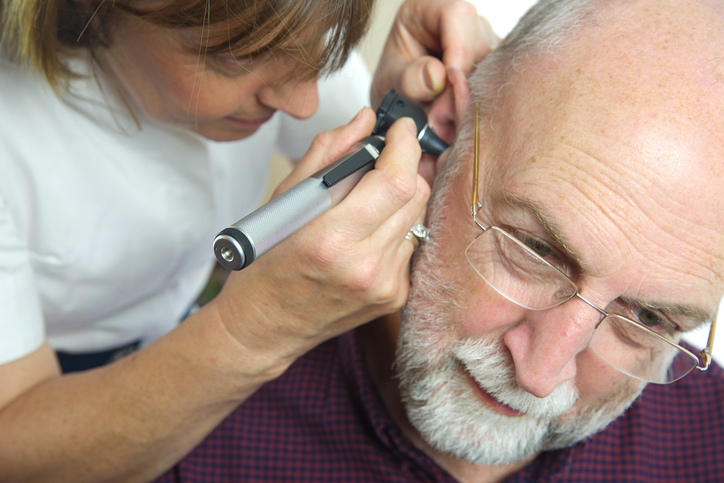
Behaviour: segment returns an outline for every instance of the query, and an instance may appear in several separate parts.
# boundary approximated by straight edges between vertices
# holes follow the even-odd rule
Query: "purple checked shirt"
[[[158,481],[163,483],[290,482],[455,482],[454,478],[413,445],[396,425],[382,403],[364,363],[360,343],[353,332],[319,346],[299,360],[280,378],[267,384],[234,412],[193,451]],[[714,364],[707,372],[695,371],[672,385],[649,385],[630,409],[600,433],[571,448],[543,453],[530,464],[505,481],[514,482],[724,482],[724,371]]]

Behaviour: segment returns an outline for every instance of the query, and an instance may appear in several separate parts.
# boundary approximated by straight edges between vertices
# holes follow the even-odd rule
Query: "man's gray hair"
[[[525,69],[532,57],[544,55],[554,56],[575,37],[582,27],[594,25],[600,14],[600,6],[611,3],[607,0],[539,0],[519,21],[515,27],[485,59],[477,64],[468,81],[473,101],[460,124],[450,159],[464,159],[463,153],[470,152],[473,143],[475,102],[479,106],[481,123],[490,121],[494,114],[503,89],[509,83],[512,73],[520,73]],[[462,170],[464,163],[447,163],[434,183],[447,186]],[[437,203],[442,204],[446,202],[446,197],[438,197]]]
[[[478,65],[469,79],[472,96],[479,104],[481,119],[493,115],[501,91],[508,82],[512,73],[522,71],[531,58],[543,55],[553,56],[568,44],[582,27],[593,25],[600,12],[599,8],[609,2],[599,0],[540,0],[533,6],[528,11],[494,51]]]

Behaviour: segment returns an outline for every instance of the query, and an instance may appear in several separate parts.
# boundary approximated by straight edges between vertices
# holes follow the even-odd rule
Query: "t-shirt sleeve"
[[[365,106],[369,106],[369,95],[371,83],[371,76],[361,56],[354,50],[343,68],[318,82],[319,108],[313,116],[306,120],[298,120],[284,114],[277,144],[277,147],[281,153],[293,160],[299,160],[308,149],[315,135],[323,131],[335,128],[347,123]]]
[[[7,363],[29,354],[41,346],[45,336],[44,323],[30,263],[29,253],[20,235],[3,198],[0,193],[0,364]]]

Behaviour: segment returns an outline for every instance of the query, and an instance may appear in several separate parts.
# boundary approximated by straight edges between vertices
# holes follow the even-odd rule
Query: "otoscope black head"
[[[417,127],[418,135],[428,122],[426,114],[422,108],[417,105],[400,93],[390,89],[384,98],[377,112],[377,122],[373,131],[373,135],[384,135],[394,122],[403,117],[409,117],[413,119]]]
[[[428,120],[425,112],[422,108],[400,93],[390,89],[386,95],[377,111],[377,122],[372,134],[384,136],[387,131],[394,122],[400,118],[405,117],[409,117],[413,119],[417,127],[418,139],[423,153],[428,153],[438,157],[448,146],[444,141],[440,139],[428,125]]]
[[[440,156],[449,146],[446,142],[439,138],[429,125],[428,128],[422,135],[418,140],[422,148],[422,153],[428,153],[436,157]]]

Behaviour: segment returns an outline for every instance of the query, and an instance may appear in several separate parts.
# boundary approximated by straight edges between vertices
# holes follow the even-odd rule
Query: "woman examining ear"
[[[210,245],[216,232],[255,208],[263,194],[271,152],[276,148],[300,162],[284,185],[289,186],[320,169],[372,131],[375,119],[369,105],[370,79],[353,48],[366,31],[373,0],[225,0],[220,2],[147,0],[2,0],[2,41],[0,53],[0,431],[0,481],[150,481],[176,462],[261,385],[281,374],[297,358],[321,342],[401,306],[407,297],[407,267],[413,246],[404,239],[411,226],[423,220],[429,186],[418,176],[419,147],[409,123],[401,121],[390,129],[384,154],[349,197],[244,271],[232,274],[218,296],[195,312],[191,308],[215,263]],[[444,89],[446,66],[468,72],[474,61],[487,54],[488,27],[462,0],[410,0],[402,6],[371,90],[375,99],[392,86],[416,100],[431,100]]]

